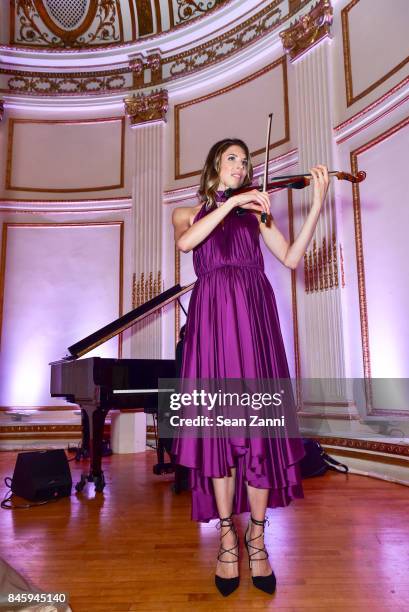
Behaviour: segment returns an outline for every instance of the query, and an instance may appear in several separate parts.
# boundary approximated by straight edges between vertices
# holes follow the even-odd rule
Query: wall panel
[[[5,188],[14,191],[60,193],[88,192],[121,189],[124,185],[124,118],[109,118],[86,120],[64,120],[20,119],[10,118],[9,123]]]
[[[3,242],[1,266],[0,301],[2,308],[1,326],[0,395],[0,405],[54,405],[59,402],[49,396],[49,362],[64,357],[67,347],[119,316],[122,310],[123,222],[112,221],[96,223],[11,223],[3,225]],[[114,338],[88,354],[109,357],[118,357],[119,339]]]
[[[342,10],[342,18],[347,99],[348,106],[361,99],[405,66],[409,60],[409,39],[407,35],[408,23],[408,5],[406,0],[394,0],[387,10],[384,0],[353,0]],[[361,35],[365,28],[365,36]]]
[[[197,98],[175,105],[175,180],[199,175],[209,149],[216,141],[226,137],[237,137],[243,139],[248,145],[253,156],[261,153],[265,146],[265,130],[266,118],[270,112],[274,112],[271,137],[271,150],[288,142],[290,138],[287,73],[286,57],[282,57],[252,75],[222,89],[217,90]]]

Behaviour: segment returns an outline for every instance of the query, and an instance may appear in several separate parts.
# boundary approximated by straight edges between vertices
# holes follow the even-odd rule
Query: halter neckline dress
[[[234,208],[203,242],[193,249],[193,264],[197,279],[191,295],[187,317],[180,377],[194,379],[216,378],[253,379],[290,378],[273,289],[264,272],[264,263],[260,245],[259,221],[251,212],[238,216]],[[268,504],[270,508],[287,506],[293,499],[304,497],[298,463],[305,453],[301,439],[297,437],[285,437],[233,439],[201,437],[183,437],[179,435],[173,441],[172,451],[176,463],[189,468],[189,482],[192,495],[192,520],[206,522],[219,517],[213,490],[212,477],[231,476],[231,467],[236,467],[236,481],[233,514],[250,511],[245,481],[255,487],[269,489]],[[204,204],[195,216],[194,223],[209,213]],[[216,202],[221,206],[225,200],[222,192],[216,192]]]

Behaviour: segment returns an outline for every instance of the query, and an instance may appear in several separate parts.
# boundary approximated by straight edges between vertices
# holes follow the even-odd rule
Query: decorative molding
[[[269,150],[271,150],[290,141],[290,125],[289,112],[288,91],[287,68],[286,56],[282,56],[268,65],[248,76],[230,85],[200,97],[175,105],[174,110],[175,134],[174,140],[175,144],[175,180],[177,180],[201,174],[201,169],[198,170],[182,173],[180,166],[180,114],[183,109],[188,107],[205,101],[217,96],[222,95],[250,82],[278,67],[282,67],[283,83],[284,132],[284,138],[270,144]],[[251,152],[251,156],[256,156],[264,151],[264,147]]]
[[[133,86],[132,71],[129,67],[110,70],[75,72],[58,72],[52,73],[48,72],[28,71],[0,68],[0,74],[6,77],[6,87],[0,87],[0,92],[12,94],[31,94],[40,96],[51,95],[62,95],[66,96],[75,95],[89,95],[102,94],[132,90]]]
[[[317,249],[316,239],[314,237],[312,248],[304,256],[304,275],[305,293],[311,293],[331,289],[338,288],[339,284],[338,273],[337,246],[335,233],[334,232],[331,244],[327,244],[325,235],[322,240],[322,245]]]
[[[0,100],[0,123],[3,120],[4,116],[4,101],[2,100]]]
[[[0,426],[0,441],[11,440],[24,440],[28,441],[37,440],[81,440],[82,434],[82,425],[49,425]]]
[[[130,118],[130,122],[131,126],[161,121],[166,122],[166,113],[168,109],[168,91],[163,89],[161,90],[155,90],[151,93],[134,95],[124,100],[125,110],[126,115]]]
[[[296,12],[300,9],[302,2],[302,0],[289,0],[289,11],[294,14]]]
[[[340,135],[336,140],[337,145],[341,144],[365,130],[369,127],[392,113],[401,106],[409,101],[409,92],[403,97],[402,97],[385,109],[375,115],[360,123],[360,125],[354,129],[346,130],[342,136]]]
[[[69,432],[81,432],[81,424],[54,424],[46,424],[42,425],[36,424],[24,424],[26,425],[19,424],[14,425],[0,425],[0,436],[3,440],[3,434],[20,433],[28,433],[45,432],[50,433],[54,432],[58,433]]]
[[[301,385],[297,382],[301,380],[301,369],[300,346],[298,320],[297,293],[297,275],[296,270],[291,270],[291,295],[292,313],[293,335],[295,371],[296,385],[296,404],[298,408],[300,408],[302,399],[301,392]],[[289,238],[290,244],[294,242],[294,212],[292,190],[288,188],[287,193],[289,226]]]
[[[333,20],[333,9],[329,0],[320,0],[317,4],[310,9],[309,13],[301,16],[288,28],[280,33],[284,50],[290,57],[291,61],[298,58],[322,39],[330,35],[330,30]]]
[[[161,54],[158,50],[157,52],[151,53],[147,56],[145,64],[147,69],[150,71],[150,85],[156,85],[162,82],[162,58]]]
[[[87,48],[94,50],[98,50],[107,46],[111,47],[116,46],[130,45],[140,39],[147,41],[154,40],[167,31],[177,27],[180,31],[193,22],[204,18],[210,13],[214,13],[234,0],[206,0],[209,7],[202,11],[196,9],[188,19],[185,11],[185,17],[181,20],[175,19],[173,0],[168,0],[169,27],[164,31],[162,25],[161,4],[160,0],[128,0],[130,17],[131,35],[128,40],[124,40],[122,15],[119,22],[120,40],[112,41],[107,34],[100,36],[100,40],[96,40],[93,45]],[[10,44],[14,45],[35,48],[49,48],[46,35],[45,40],[41,39],[39,45],[33,45],[32,39],[41,34],[43,24],[40,15],[34,16],[34,23],[31,27],[35,30],[32,35],[28,35],[29,43],[24,45],[18,45],[13,36],[16,26],[16,10],[10,13]],[[136,24],[135,7],[141,4],[150,4],[153,10],[152,2],[154,2],[154,9],[157,25],[156,30],[144,27],[146,16],[140,17],[140,9],[138,13],[138,21],[142,26],[137,34]],[[114,5],[111,10],[111,19],[115,15],[114,8],[119,15],[121,0],[90,0],[90,5],[95,5],[95,12],[98,8],[98,1],[102,6],[110,4]],[[43,2],[43,0],[10,0],[14,3],[26,4],[29,9],[36,3]],[[105,10],[101,20],[100,13],[97,26],[99,30],[103,30],[103,22],[107,20],[109,26],[109,13]],[[78,49],[84,48],[78,44],[65,47],[59,46],[52,46],[53,50]],[[193,4],[193,0],[175,0],[182,5]],[[55,30],[58,26],[47,13],[46,18],[51,22],[52,26]],[[73,31],[62,29],[62,36],[67,37]],[[30,19],[26,19],[26,26],[30,29]],[[194,0],[194,4],[204,4],[198,0]],[[86,32],[89,38],[92,37],[92,32]],[[79,27],[83,28],[81,22]],[[146,34],[141,33],[146,30]],[[93,21],[96,21],[95,15]]]
[[[406,87],[409,83],[409,76],[406,77],[389,90],[384,94],[374,101],[350,117],[333,128],[335,132],[339,133],[349,126],[356,122],[360,119],[366,114],[373,110],[378,106],[385,102]]]
[[[46,212],[59,213],[77,213],[126,211],[132,209],[132,196],[123,196],[125,197],[111,198],[88,199],[53,200],[13,199],[0,199],[0,212],[39,214]]]
[[[129,68],[133,75],[133,88],[138,89],[144,87],[144,83],[145,71],[146,66],[142,55],[138,53],[138,55],[130,57],[129,62]]]
[[[301,409],[296,413],[300,417],[310,419],[320,419],[325,421],[329,419],[333,420],[360,421],[359,415],[352,414],[324,412],[306,412]]]
[[[404,67],[409,61],[409,55],[385,74],[358,94],[354,94],[353,87],[351,49],[349,31],[349,13],[354,6],[360,1],[358,0],[352,0],[347,6],[342,9],[341,14],[343,41],[344,69],[346,90],[346,102],[348,107],[364,97],[381,85],[388,79]]]
[[[303,401],[303,406],[322,407],[343,408],[356,408],[356,403],[351,400],[349,401],[340,402],[334,401],[327,402],[315,401]],[[351,415],[342,415],[349,417]],[[309,413],[312,414],[314,413]]]
[[[130,58],[130,66],[108,70],[101,70],[53,73],[46,69],[40,71],[31,69],[26,71],[16,70],[11,66],[0,69],[0,79],[3,75],[0,84],[0,92],[19,94],[31,93],[36,96],[50,95],[54,96],[89,95],[100,95],[110,92],[123,92],[166,83],[205,69],[238,53],[275,31],[298,11],[308,5],[311,0],[302,0],[296,10],[281,17],[280,0],[273,0],[269,5],[237,26],[206,42],[179,53],[166,57],[155,49],[156,60],[145,58],[139,53]],[[155,60],[155,69],[153,75],[149,66]],[[94,52],[99,49],[91,46],[86,50]],[[161,65],[156,68],[159,55]],[[182,28],[191,22],[177,26]]]
[[[282,0],[275,0],[259,12],[230,30],[225,31],[220,35],[202,44],[175,55],[170,56],[163,60],[163,81],[181,77],[214,64],[241,51],[274,30],[282,22],[281,11],[278,6]]]
[[[409,459],[403,459],[389,455],[379,454],[375,452],[363,452],[361,451],[343,448],[342,449],[331,446],[326,446],[325,441],[322,445],[325,451],[334,453],[337,457],[341,456],[347,458],[368,461],[390,465],[395,465],[409,468]],[[374,476],[371,474],[365,473],[364,476]]]
[[[340,253],[340,261],[341,281],[341,287],[344,288],[345,288],[345,277],[344,262],[342,245],[340,243],[339,247]]]
[[[367,414],[372,415],[383,414],[382,410],[379,412],[372,404],[372,395],[370,387],[371,369],[368,314],[368,308],[366,296],[366,288],[364,256],[362,232],[361,206],[360,199],[360,188],[359,184],[352,184],[353,196],[356,258],[361,331],[361,341],[362,349],[364,378],[368,379],[367,400]],[[351,170],[352,173],[357,173],[359,165],[359,155],[379,144],[399,131],[409,125],[409,117],[407,117],[400,122],[356,149],[350,152]],[[395,412],[391,411],[387,413],[392,416]]]
[[[133,74],[133,88],[138,89],[151,85],[151,86],[156,85],[162,82],[162,65],[163,61],[161,52],[159,50],[152,52],[145,57],[140,54],[137,54],[130,57],[129,62],[129,68]]]
[[[6,168],[5,189],[14,191],[37,192],[60,193],[72,193],[79,192],[84,193],[92,191],[103,191],[116,189],[120,189],[124,187],[125,139],[125,121],[124,117],[111,117],[105,118],[70,120],[27,119],[10,118],[9,123]],[[78,188],[56,188],[21,186],[12,185],[11,179],[12,174],[14,136],[14,126],[17,124],[39,124],[54,125],[58,124],[71,125],[96,124],[108,122],[117,122],[121,124],[121,144],[120,146],[121,150],[119,164],[119,183],[112,185],[106,185]]]
[[[140,306],[149,300],[157,296],[164,291],[164,284],[160,269],[155,276],[150,272],[146,279],[143,271],[140,275],[138,280],[135,272],[133,275],[132,292],[132,308],[134,309]]]
[[[93,222],[73,222],[51,223],[30,223],[26,222],[18,223],[12,223],[4,222],[2,230],[2,238],[0,262],[0,343],[1,343],[3,319],[5,280],[7,249],[8,229],[15,227],[23,228],[26,227],[34,228],[65,227],[84,227],[107,226],[118,226],[120,230],[119,247],[119,278],[118,317],[122,316],[123,312],[123,288],[124,266],[124,221],[97,221]],[[122,333],[118,335],[118,358],[122,358],[122,351],[123,337]]]
[[[104,46],[123,42],[123,29],[120,2],[116,0],[93,0],[89,4],[86,13],[79,17],[79,24],[74,28],[60,21],[66,17],[68,6],[62,14],[60,7],[56,7],[53,15],[51,9],[44,6],[44,0],[12,0],[10,8],[10,44],[20,47],[73,48],[82,48],[94,45]]]
[[[202,16],[206,13],[221,5],[226,3],[226,0],[208,0],[204,1],[200,0],[177,0],[177,15],[178,19],[177,24],[189,21],[193,19],[198,16]]]
[[[336,437],[318,437],[317,439],[321,444],[326,445],[375,452],[379,452],[392,455],[400,455],[409,457],[409,445],[398,444],[385,442],[381,442],[370,440],[356,439]]]

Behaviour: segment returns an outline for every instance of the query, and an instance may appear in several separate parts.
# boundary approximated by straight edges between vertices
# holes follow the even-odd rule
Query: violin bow
[[[266,139],[265,160],[263,178],[263,189],[264,193],[267,189],[268,179],[269,151],[271,132],[271,128],[273,113],[268,114],[267,130]],[[261,215],[261,222],[266,224],[267,220],[267,213],[263,212]]]

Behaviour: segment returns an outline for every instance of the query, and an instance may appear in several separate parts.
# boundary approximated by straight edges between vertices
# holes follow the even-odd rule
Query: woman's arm
[[[320,165],[310,170],[313,177],[314,184],[313,203],[306,219],[298,235],[292,244],[288,242],[272,220],[268,227],[260,223],[260,231],[267,248],[286,266],[292,269],[296,268],[303,257],[312,238],[326,194],[329,181],[327,167]]]
[[[178,249],[186,253],[190,251],[204,240],[227,215],[232,209],[238,206],[260,212],[265,212],[269,211],[268,195],[255,190],[244,194],[233,196],[222,205],[211,212],[193,224],[194,216],[197,211],[196,207],[183,207],[177,208],[173,211],[172,220],[174,231],[175,242]]]

